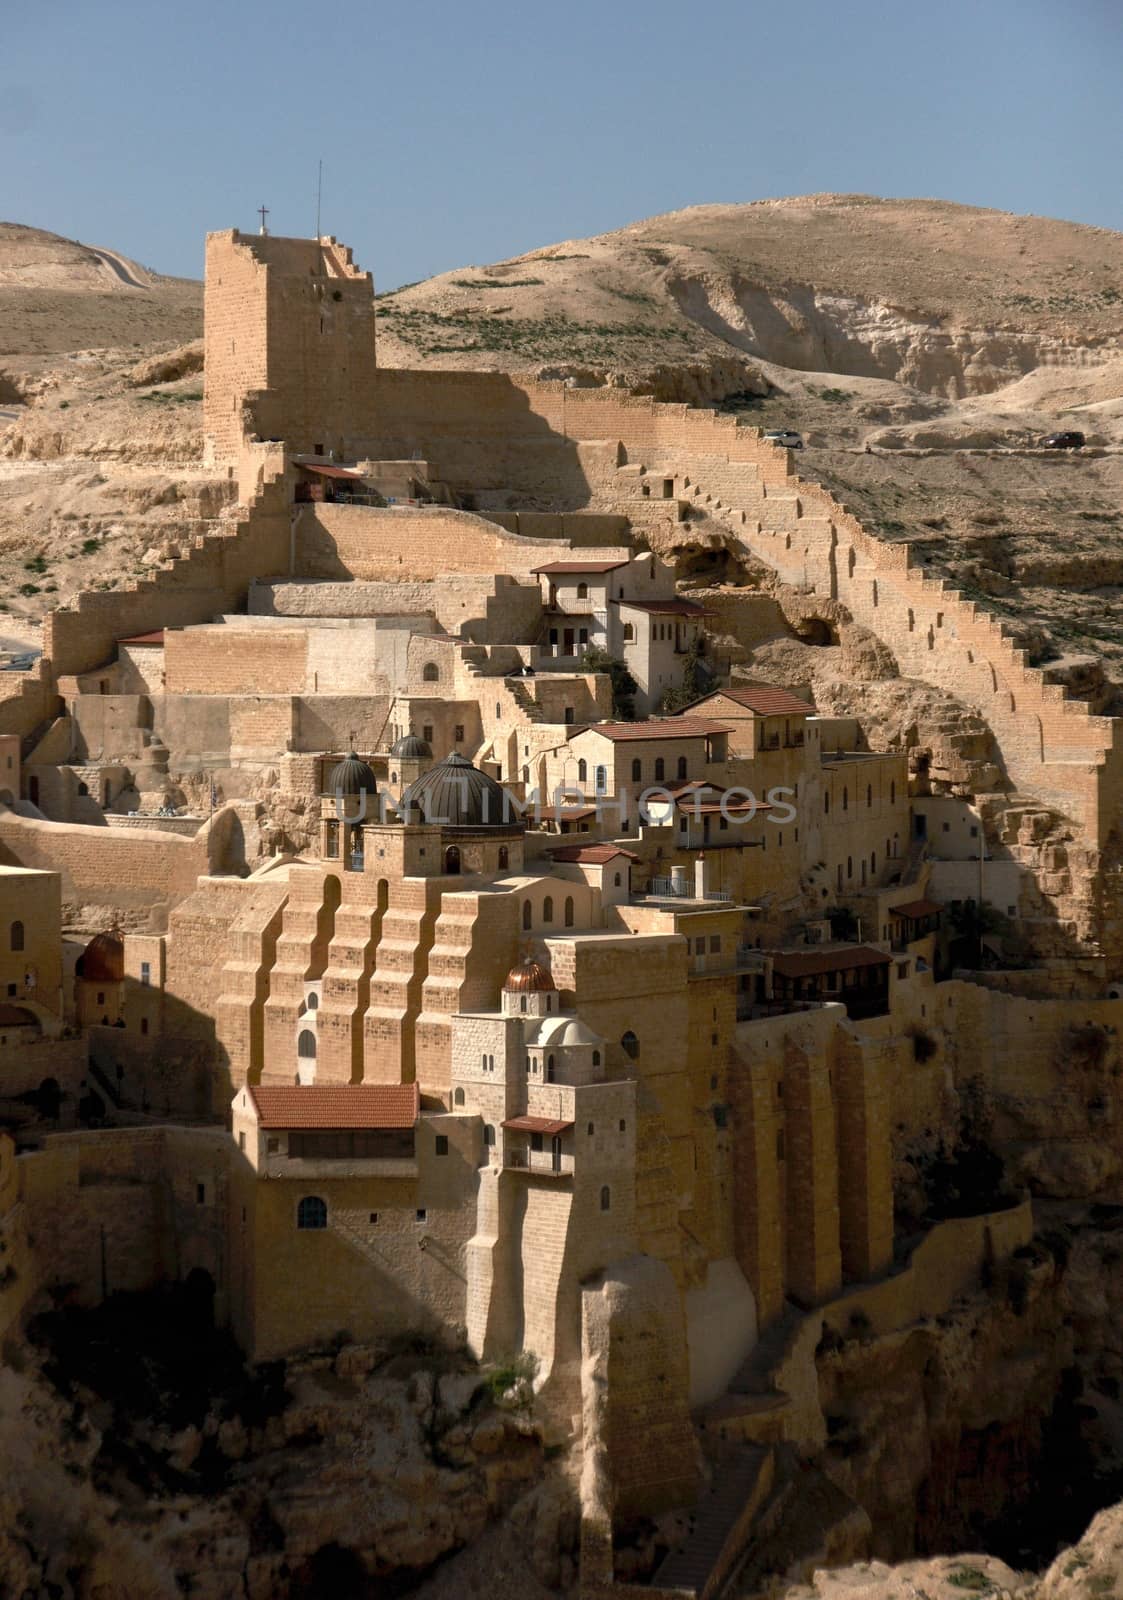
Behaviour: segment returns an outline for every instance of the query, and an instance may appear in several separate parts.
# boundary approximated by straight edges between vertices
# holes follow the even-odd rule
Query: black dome
[[[354,796],[364,793],[374,793],[376,789],[376,779],[371,767],[352,751],[333,768],[328,779],[327,792],[335,797]]]
[[[398,738],[391,747],[390,752],[391,756],[401,759],[428,759],[432,757],[432,751],[428,742],[411,732]]]
[[[409,805],[418,807],[426,821],[453,828],[489,828],[524,831],[525,826],[499,784],[455,752],[433,767],[409,789]]]

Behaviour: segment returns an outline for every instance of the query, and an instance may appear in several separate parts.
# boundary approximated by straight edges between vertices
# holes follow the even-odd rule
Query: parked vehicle
[[[1055,432],[1042,439],[1042,447],[1049,449],[1078,449],[1083,448],[1086,442],[1083,432],[1073,430]]]
[[[804,449],[804,442],[801,435],[796,431],[788,429],[766,431],[763,435],[764,439],[786,449]]]

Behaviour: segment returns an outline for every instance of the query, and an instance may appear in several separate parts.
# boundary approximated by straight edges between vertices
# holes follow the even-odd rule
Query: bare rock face
[[[139,387],[171,382],[203,371],[204,357],[204,342],[200,339],[176,347],[164,353],[158,353],[140,362],[126,374],[126,381],[130,386]]]

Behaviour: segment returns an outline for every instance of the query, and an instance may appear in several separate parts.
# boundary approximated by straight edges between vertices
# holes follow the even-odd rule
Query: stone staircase
[[[696,1508],[692,1529],[682,1545],[667,1555],[652,1579],[652,1590],[697,1596],[697,1600],[711,1600],[722,1592],[729,1575],[744,1557],[757,1514],[769,1496],[774,1481],[775,1457],[772,1449],[744,1445],[731,1453],[716,1466],[713,1484]]]

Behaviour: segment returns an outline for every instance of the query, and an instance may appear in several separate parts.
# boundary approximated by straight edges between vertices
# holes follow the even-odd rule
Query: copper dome
[[[532,958],[527,957],[512,969],[505,980],[504,989],[509,992],[556,992],[556,986],[549,969]]]
[[[103,932],[94,936],[86,947],[81,958],[81,977],[86,980],[110,983],[118,983],[124,981],[124,952],[122,939],[114,932]]]

